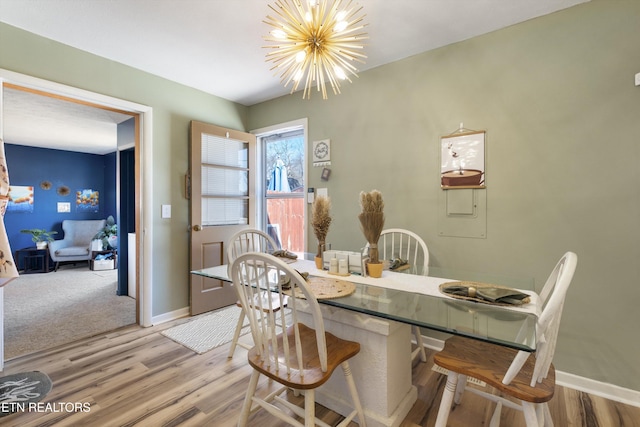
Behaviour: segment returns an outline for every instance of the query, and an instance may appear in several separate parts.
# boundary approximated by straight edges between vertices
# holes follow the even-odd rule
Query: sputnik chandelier
[[[340,80],[350,80],[349,75],[357,77],[354,60],[363,64],[367,56],[362,53],[364,47],[361,41],[368,38],[367,34],[361,31],[365,26],[361,7],[349,0],[345,7],[342,0],[276,0],[275,4],[269,6],[277,16],[267,16],[264,22],[273,28],[264,39],[275,44],[264,47],[273,49],[266,54],[266,60],[274,64],[271,70],[280,75],[281,81],[286,88],[292,82],[291,94],[297,90],[301,81],[304,81],[303,99],[310,98],[312,88],[315,84],[318,91],[322,92],[323,99],[327,99],[327,85],[331,86],[335,95],[340,94]]]

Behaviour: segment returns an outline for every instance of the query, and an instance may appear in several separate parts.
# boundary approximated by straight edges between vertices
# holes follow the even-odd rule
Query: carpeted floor
[[[135,300],[127,296],[116,296],[117,270],[91,271],[87,265],[79,266],[62,266],[57,272],[34,274],[24,274],[4,287],[5,360],[15,357],[109,331],[135,322]]]

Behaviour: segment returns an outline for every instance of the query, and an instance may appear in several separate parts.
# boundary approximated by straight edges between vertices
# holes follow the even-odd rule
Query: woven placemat
[[[477,289],[482,288],[488,288],[513,289],[505,286],[469,281],[455,281],[443,283],[439,286],[439,291],[445,295],[457,299],[467,300],[492,305],[509,306],[513,307],[519,305],[517,304],[504,303],[491,301],[478,297],[472,297],[447,293],[442,289],[449,286],[464,286],[473,287]],[[522,305],[530,302],[530,298],[528,297],[521,300],[522,301]],[[520,292],[515,290],[513,291]]]
[[[338,279],[319,277],[308,277],[307,282],[317,299],[329,299],[338,298],[350,295],[355,292],[355,286],[353,283]],[[304,298],[304,295],[300,289],[296,288],[294,296],[298,298]],[[284,292],[289,295],[292,295],[291,290]]]

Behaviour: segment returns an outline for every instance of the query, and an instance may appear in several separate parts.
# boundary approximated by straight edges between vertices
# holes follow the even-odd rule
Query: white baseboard
[[[174,320],[184,317],[188,316],[190,312],[189,307],[185,307],[180,309],[157,316],[152,317],[152,325],[156,325]]]
[[[602,397],[610,400],[637,407],[640,407],[640,391],[633,390],[583,377],[560,371],[556,371],[556,384]]]
[[[636,407],[640,407],[640,391],[633,390],[583,377],[560,371],[556,371],[556,383],[561,386],[581,391],[602,397],[607,399]],[[425,347],[437,351],[442,350],[445,341],[431,337],[423,336],[423,343]]]
[[[444,347],[444,341],[442,340],[431,337],[426,336],[422,335],[423,345],[427,348],[432,349],[430,350],[441,351]]]

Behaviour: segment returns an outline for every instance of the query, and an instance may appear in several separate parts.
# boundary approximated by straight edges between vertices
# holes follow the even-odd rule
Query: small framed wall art
[[[441,138],[441,188],[446,189],[485,188],[485,131],[470,131],[463,128],[458,131]]]
[[[327,140],[313,141],[312,152],[313,166],[316,167],[323,166],[327,166],[331,165],[330,158],[331,152],[330,145],[331,143],[329,139],[325,139]]]

